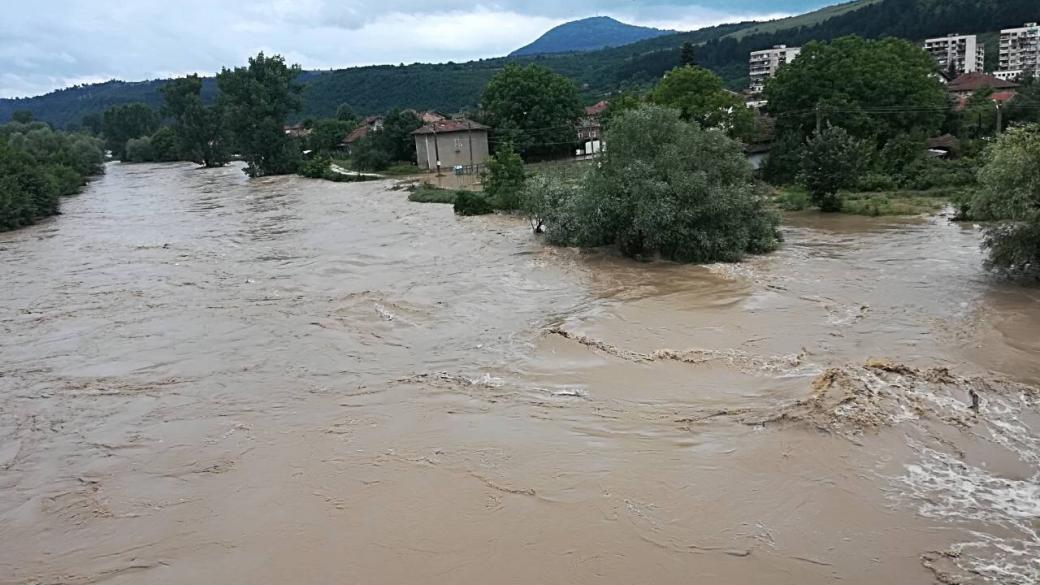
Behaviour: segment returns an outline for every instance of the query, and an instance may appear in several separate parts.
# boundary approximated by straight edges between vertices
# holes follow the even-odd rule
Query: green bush
[[[774,199],[779,208],[786,211],[800,211],[806,209],[812,205],[809,195],[806,191],[799,189],[789,189],[782,192]]]
[[[659,257],[684,262],[738,261],[750,253],[765,253],[779,245],[778,216],[766,207],[740,145],[718,130],[706,130],[681,120],[678,111],[658,106],[647,105],[616,115],[606,138],[611,147],[578,186],[554,185],[541,212],[537,203],[530,204],[528,214],[543,222],[549,243],[587,247],[615,244],[627,256],[639,258]]]
[[[486,215],[494,212],[495,208],[491,201],[484,194],[467,191],[458,191],[455,196],[454,207],[454,213],[458,215],[465,216]]]
[[[132,138],[127,141],[125,148],[124,162],[135,163],[151,162],[155,160],[150,137],[144,136],[139,138]]]
[[[899,186],[895,178],[885,173],[871,172],[862,176],[857,183],[857,188],[862,191],[873,192],[896,190]]]
[[[331,162],[329,156],[317,155],[300,163],[298,173],[304,177],[317,179],[326,178],[330,173],[330,166]]]
[[[520,197],[525,185],[525,172],[523,160],[515,151],[510,143],[505,143],[487,163],[487,172],[483,180],[485,194],[499,209],[512,210],[518,209],[520,202]]]
[[[841,210],[842,198],[837,195],[838,190],[854,187],[869,162],[869,153],[866,142],[853,138],[844,128],[828,125],[825,129],[812,137],[807,141],[803,154],[800,178],[808,190],[813,204],[825,212],[836,212]]]
[[[409,201],[423,203],[429,203],[452,204],[456,202],[458,191],[449,190],[436,187],[428,184],[424,184],[411,192],[408,197]]]

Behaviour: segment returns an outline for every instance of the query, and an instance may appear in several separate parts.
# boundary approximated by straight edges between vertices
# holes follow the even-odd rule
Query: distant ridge
[[[608,47],[619,47],[644,40],[674,33],[673,31],[637,26],[623,23],[609,17],[592,17],[562,24],[548,31],[534,42],[511,53],[511,57],[592,51]]]

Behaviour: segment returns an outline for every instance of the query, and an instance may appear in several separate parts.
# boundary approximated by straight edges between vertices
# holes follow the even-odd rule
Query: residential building
[[[580,118],[578,122],[578,136],[579,142],[586,142],[600,139],[602,131],[601,116],[608,109],[609,105],[607,101],[601,101],[596,104],[585,108],[585,115]]]
[[[418,168],[425,170],[437,170],[461,167],[473,173],[480,166],[485,164],[489,156],[488,137],[489,127],[466,119],[440,120],[426,125],[411,133],[415,139]]]
[[[947,85],[947,90],[953,95],[957,102],[956,107],[959,109],[964,107],[968,100],[975,92],[985,89],[993,90],[989,99],[998,103],[1010,101],[1016,94],[1017,83],[1001,79],[989,74],[981,73],[967,73],[956,78]]]
[[[749,70],[751,85],[751,91],[755,93],[761,93],[764,89],[766,81],[776,75],[777,71],[784,65],[794,60],[800,53],[801,47],[788,47],[784,45],[777,45],[770,49],[750,52]]]
[[[420,112],[416,114],[424,124],[428,124],[441,121],[448,119],[448,116],[436,111],[432,110]]]
[[[952,72],[954,76],[966,73],[980,72],[984,71],[985,57],[985,46],[977,41],[977,35],[961,35],[951,34],[945,37],[927,39],[924,44],[925,51],[932,55],[941,71],[946,72]]]
[[[1006,29],[1001,31],[999,68],[999,72],[1009,72],[1005,75],[1010,76],[1010,72],[1020,72],[1015,78],[1027,73],[1040,76],[1040,25],[1034,22],[1026,24],[1023,28]]]
[[[366,137],[371,132],[382,130],[384,117],[380,116],[368,116],[362,120],[356,128],[346,135],[343,143],[348,154],[351,154],[353,146],[356,142]]]

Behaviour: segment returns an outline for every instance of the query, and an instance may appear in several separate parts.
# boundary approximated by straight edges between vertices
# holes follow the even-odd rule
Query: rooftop
[[[428,124],[412,132],[412,134],[435,134],[442,133],[463,132],[471,130],[490,130],[488,126],[463,118],[463,119],[442,120]]]
[[[948,84],[949,91],[954,92],[976,91],[981,88],[1005,89],[1016,88],[1018,84],[1008,81],[1003,80],[988,74],[975,72],[963,74],[952,81]]]

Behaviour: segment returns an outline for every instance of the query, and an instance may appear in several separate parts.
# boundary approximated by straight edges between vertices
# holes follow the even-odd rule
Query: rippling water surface
[[[238,168],[200,171],[185,165],[110,165],[107,175],[64,205],[64,216],[0,237],[0,583],[607,583],[994,583],[1022,585],[1040,582],[1040,292],[990,279],[982,270],[977,229],[938,218],[903,220],[797,215],[787,217],[783,250],[742,264],[703,267],[635,263],[606,254],[543,248],[520,220],[503,217],[455,218],[448,206],[410,203],[385,183],[337,184],[294,178],[247,180]],[[979,413],[969,410],[971,389],[983,398]]]

